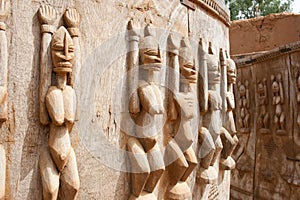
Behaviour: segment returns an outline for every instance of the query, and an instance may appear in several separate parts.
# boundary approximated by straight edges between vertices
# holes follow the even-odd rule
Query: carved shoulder
[[[46,95],[46,106],[49,114],[51,118],[53,123],[57,125],[62,125],[64,122],[64,108],[63,95],[61,90],[54,86],[51,86],[48,91]]]

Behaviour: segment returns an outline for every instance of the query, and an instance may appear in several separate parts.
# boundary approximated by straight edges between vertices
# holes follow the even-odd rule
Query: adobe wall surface
[[[8,120],[1,126],[0,142],[5,150],[6,158],[5,199],[23,200],[42,199],[42,183],[38,165],[41,149],[48,146],[49,127],[41,125],[39,118],[40,53],[41,43],[40,23],[37,14],[39,7],[46,4],[53,6],[58,14],[54,26],[58,27],[65,24],[62,17],[67,7],[76,8],[81,18],[80,26],[81,70],[78,76],[78,85],[74,86],[77,96],[79,115],[72,130],[71,139],[76,156],[80,181],[80,187],[77,199],[113,199],[117,200],[129,198],[131,189],[129,177],[126,170],[126,159],[124,155],[125,143],[125,138],[120,129],[122,111],[124,107],[122,97],[126,83],[126,65],[127,43],[126,32],[128,21],[132,18],[137,28],[143,29],[147,22],[151,22],[156,29],[158,39],[162,52],[163,65],[166,64],[167,39],[171,30],[187,37],[190,31],[191,46],[198,47],[199,37],[203,39],[204,48],[207,49],[210,41],[215,55],[219,55],[219,48],[229,51],[229,34],[228,25],[197,5],[194,11],[181,4],[179,0],[62,0],[33,0],[31,1],[11,1],[10,9],[7,21],[8,57]],[[193,129],[195,140],[194,149],[198,148],[197,144],[198,126],[201,117],[196,113]],[[229,182],[220,182],[221,188],[224,183],[224,194],[229,197]],[[164,69],[157,78],[162,85],[165,79]],[[192,191],[197,190],[194,185],[195,177],[195,171],[190,180]],[[194,199],[200,199],[199,193],[195,193]],[[193,56],[199,59],[196,51]],[[197,103],[195,110],[199,110]],[[229,175],[225,172],[227,180]],[[157,189],[156,194],[160,193]]]
[[[271,50],[282,45],[294,42],[299,41],[300,37],[300,14],[284,13],[279,14],[271,14],[267,16],[263,17],[259,17],[251,19],[233,21],[230,28],[230,43],[231,49],[230,53],[231,55],[251,53],[253,52],[266,51]]]

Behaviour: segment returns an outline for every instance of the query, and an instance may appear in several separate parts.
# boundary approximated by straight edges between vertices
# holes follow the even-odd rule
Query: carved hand
[[[56,12],[54,8],[48,5],[42,5],[39,9],[38,16],[42,25],[43,24],[53,25],[54,22],[56,18]]]
[[[7,18],[9,12],[8,9],[9,11],[8,6],[9,8],[8,4],[9,5],[7,1],[8,0],[0,0],[0,22],[4,22]]]
[[[76,9],[68,8],[65,13],[64,15],[64,19],[68,27],[79,27],[80,23],[80,16]]]

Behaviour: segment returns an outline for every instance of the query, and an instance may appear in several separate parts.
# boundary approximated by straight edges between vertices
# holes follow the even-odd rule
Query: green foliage
[[[286,11],[289,12],[291,11],[291,3],[295,0],[284,0],[286,1],[278,0],[225,0],[225,3],[229,6],[231,18],[231,20],[244,19],[252,18],[258,16],[265,16],[271,13],[278,13]]]

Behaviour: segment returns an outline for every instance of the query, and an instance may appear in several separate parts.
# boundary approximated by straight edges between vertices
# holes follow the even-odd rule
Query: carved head
[[[66,29],[66,28],[62,26],[54,33],[51,43],[52,62],[53,64],[53,71],[57,73],[65,73],[72,72],[72,68],[74,60],[74,46],[73,41],[70,35]]]
[[[195,65],[194,62],[194,57],[193,57],[191,49],[188,47],[182,47],[180,50],[179,54],[180,54],[179,60],[180,70],[180,74],[190,83],[196,83],[197,78]]]
[[[260,82],[258,82],[257,91],[258,89],[258,94],[263,95],[264,93],[264,87],[262,83]]]
[[[272,86],[272,91],[275,93],[279,92],[279,85],[277,81],[273,81]]]
[[[145,37],[140,41],[139,46],[139,51],[140,61],[142,65],[143,68],[147,70],[158,71],[161,69],[162,62],[158,43],[154,36],[151,35],[150,27],[148,26],[147,25],[145,33]]]
[[[244,84],[240,84],[239,89],[240,96],[245,96],[246,94],[246,88]]]
[[[236,67],[235,63],[232,59],[228,59],[227,62],[228,62],[227,73],[227,78],[228,84],[235,84],[236,82]]]
[[[207,55],[207,60],[208,76],[208,80],[209,84],[213,85],[220,84],[220,77],[221,79],[220,69],[219,60],[217,56],[210,54]]]

